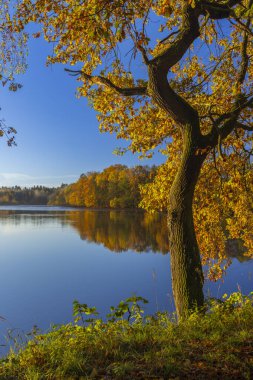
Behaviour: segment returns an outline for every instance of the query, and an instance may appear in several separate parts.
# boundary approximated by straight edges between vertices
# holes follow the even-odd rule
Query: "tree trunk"
[[[192,210],[194,192],[201,168],[207,154],[206,149],[200,129],[198,113],[187,101],[174,91],[170,85],[167,78],[169,68],[161,67],[158,61],[157,65],[149,65],[149,82],[148,89],[154,102],[169,115],[170,119],[174,120],[182,132],[183,144],[183,151],[180,165],[169,194],[168,215],[168,220],[171,260],[172,285],[177,314],[179,318],[183,318],[194,308],[203,306],[204,302],[203,287],[204,280],[203,275],[200,255],[195,233],[193,219],[193,208]]]
[[[180,166],[170,191],[168,213],[168,220],[171,260],[172,287],[178,318],[185,318],[190,312],[193,309],[202,307],[204,302],[203,287],[204,280],[203,275],[200,254],[196,238],[193,219],[193,200],[194,192],[201,168],[206,156],[204,155],[197,155],[189,139],[185,137],[183,154]]]

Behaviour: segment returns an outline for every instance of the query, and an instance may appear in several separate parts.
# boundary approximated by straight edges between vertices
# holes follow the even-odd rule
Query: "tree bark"
[[[202,165],[206,157],[207,153],[201,154],[201,148],[206,148],[206,144],[203,145],[203,137],[200,130],[198,113],[184,99],[173,91],[167,80],[167,73],[156,67],[149,66],[149,92],[155,103],[172,117],[181,129],[183,140],[183,152],[180,165],[169,194],[168,215],[168,221],[171,261],[172,285],[175,304],[178,318],[183,318],[195,307],[201,308],[204,304],[203,285],[204,281],[203,276],[200,254],[195,234],[193,218],[193,200],[195,187],[199,176]]]
[[[203,286],[204,280],[200,255],[195,233],[193,218],[193,200],[195,187],[197,182],[202,165],[205,159],[206,155],[198,155],[188,135],[184,137],[184,148],[181,163],[170,191],[168,211],[168,220],[171,260],[172,287],[178,318],[185,318],[193,309],[202,307],[204,303]]]

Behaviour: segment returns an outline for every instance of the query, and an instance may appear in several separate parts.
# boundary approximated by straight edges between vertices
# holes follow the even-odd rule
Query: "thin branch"
[[[70,75],[75,76],[79,76],[83,77],[87,80],[96,85],[103,85],[114,90],[116,92],[124,96],[135,96],[148,95],[147,92],[147,87],[145,86],[133,87],[122,88],[114,84],[112,81],[105,77],[101,76],[93,76],[83,72],[84,71],[78,70],[65,69],[66,72],[70,73]]]
[[[137,46],[136,44],[138,50],[141,52],[143,58],[143,62],[147,65],[149,65],[150,61],[148,58],[146,50],[142,45],[137,42]]]
[[[158,42],[158,46],[159,45],[165,42],[170,39],[173,35],[175,35],[179,33],[179,29],[178,31],[175,31],[171,33],[160,41]]]
[[[249,131],[253,132],[253,126],[246,125],[240,122],[237,122],[235,126],[236,128],[243,129],[245,131]]]
[[[146,65],[148,65],[150,61],[149,60],[146,50],[141,44],[138,39],[138,34],[137,29],[135,23],[132,25],[131,23],[127,25],[128,29],[128,32],[133,41],[134,45],[135,54],[134,52],[134,54],[135,56],[138,49],[142,55],[143,61]]]
[[[149,6],[145,16],[143,20],[142,31],[143,34],[145,34],[145,25],[147,22],[148,18],[151,8],[153,0],[150,0]]]
[[[234,18],[238,23],[241,27],[242,30],[247,31],[252,37],[253,35],[253,31],[242,22],[239,18],[234,16]],[[229,21],[233,26],[237,26],[238,28],[238,25],[230,19]]]
[[[247,54],[248,43],[249,41],[249,36],[247,31],[244,31],[243,41],[241,51],[242,60],[241,67],[239,73],[238,82],[241,86],[242,85],[245,79],[249,63],[249,58]],[[251,18],[249,17],[248,16],[246,26],[248,30],[249,27],[251,22]],[[249,8],[252,6],[253,2],[253,0],[250,0],[249,3]]]
[[[217,166],[216,155],[216,151],[214,146],[213,151],[213,160],[215,169],[219,176],[222,182],[222,177],[221,173],[218,168]]]

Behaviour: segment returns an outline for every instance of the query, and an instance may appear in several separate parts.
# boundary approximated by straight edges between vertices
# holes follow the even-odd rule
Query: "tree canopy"
[[[252,26],[253,0],[141,0],[137,2],[133,0],[80,0],[22,0],[10,31],[20,32],[28,22],[35,22],[43,26],[33,37],[39,37],[42,32],[46,40],[54,44],[52,55],[48,59],[48,63],[62,63],[74,66],[69,72],[77,77],[80,84],[78,91],[80,96],[86,96],[97,113],[101,132],[117,133],[117,137],[129,140],[128,149],[149,158],[158,147],[165,156],[167,161],[159,169],[153,184],[144,188],[142,205],[149,209],[168,207],[172,247],[179,245],[182,252],[190,257],[189,251],[197,252],[195,232],[204,264],[210,264],[210,278],[218,278],[223,274],[226,242],[228,238],[242,240],[248,255],[253,255],[253,197],[252,145],[253,69],[252,63],[253,45],[253,30]],[[194,232],[188,233],[192,228],[191,203],[194,195]],[[179,240],[179,231],[182,226],[184,232]]]

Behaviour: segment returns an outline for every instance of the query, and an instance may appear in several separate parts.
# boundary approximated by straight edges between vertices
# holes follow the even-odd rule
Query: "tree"
[[[151,168],[138,166],[133,168],[129,168],[123,165],[113,165],[104,169],[101,173],[95,172],[90,172],[81,175],[78,181],[63,188],[59,188],[55,193],[50,200],[50,204],[81,206],[97,208],[136,208],[140,200],[140,186],[150,182],[155,173],[156,167]]]
[[[26,63],[25,59],[26,53],[26,34],[21,32],[16,32],[9,28],[10,22],[10,14],[9,10],[11,5],[12,5],[10,0],[0,0],[0,81],[3,87],[7,85],[10,91],[16,91],[22,87],[21,84],[15,81],[15,75],[18,74],[23,73],[26,67]],[[15,138],[16,130],[12,127],[7,126],[4,120],[0,120],[0,137],[6,136],[8,146],[15,145]]]
[[[253,219],[252,214],[252,135],[253,127],[251,114],[253,105],[252,28],[253,0],[247,0],[116,0],[86,0],[82,1],[66,0],[22,0],[12,28],[19,32],[30,20],[41,24],[46,40],[55,44],[54,51],[48,62],[75,65],[74,70],[66,69],[71,74],[77,76],[81,84],[79,91],[80,96],[87,96],[97,113],[101,131],[116,132],[118,137],[131,141],[128,149],[149,156],[158,145],[169,159],[160,169],[153,186],[143,189],[145,207],[166,205],[168,209],[168,219],[173,289],[178,316],[182,317],[192,309],[203,305],[203,275],[200,252],[204,263],[218,259],[209,272],[215,278],[222,273],[221,264],[224,258],[225,244],[228,237],[242,239],[250,255],[253,247],[252,236]]]

